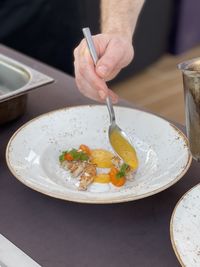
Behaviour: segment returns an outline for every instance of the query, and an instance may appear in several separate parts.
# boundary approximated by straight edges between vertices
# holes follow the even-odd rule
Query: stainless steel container
[[[46,84],[55,81],[51,78],[23,64],[5,56],[0,53],[0,124],[13,120],[20,116],[25,112],[27,103],[27,93],[32,90]]]
[[[182,72],[183,76],[183,80],[185,100],[185,108],[186,126],[187,136],[189,140],[190,150],[192,155],[195,160],[200,161],[200,58],[196,58],[196,59],[189,60],[185,62],[179,63],[178,67]]]

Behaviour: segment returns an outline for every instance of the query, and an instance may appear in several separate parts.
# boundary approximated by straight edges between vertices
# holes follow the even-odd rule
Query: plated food
[[[125,175],[126,180],[123,186],[115,186],[111,181],[111,176],[116,177],[114,169],[112,175],[108,175],[112,168],[111,160],[114,154],[108,138],[108,131],[109,119],[107,110],[105,106],[94,105],[96,106],[83,106],[67,108],[51,112],[38,117],[27,123],[18,130],[12,137],[7,147],[6,156],[8,167],[16,178],[27,186],[42,193],[58,198],[77,202],[92,203],[114,203],[134,200],[146,197],[154,194],[166,189],[178,181],[185,173],[189,167],[191,162],[191,158],[188,146],[188,142],[183,133],[170,123],[152,114],[134,109],[121,107],[115,107],[115,110],[119,125],[127,134],[130,138],[130,142],[134,145],[139,163],[137,170]],[[94,177],[94,182],[90,183],[86,190],[79,190],[77,183],[80,178],[73,178],[71,173],[63,168],[58,158],[64,150],[78,149],[81,144],[88,145],[93,154],[93,164],[99,164],[97,171],[97,176]],[[100,180],[105,182],[99,183]]]
[[[134,168],[123,162],[120,158],[109,151],[102,149],[95,149],[93,150],[86,145],[81,144],[78,149],[73,148],[62,152],[59,157],[60,165],[67,171],[69,171],[72,176],[72,178],[77,180],[76,184],[79,190],[85,190],[93,183],[110,183],[116,187],[120,187],[124,185],[127,179],[132,172],[136,170],[138,166],[134,164]],[[132,162],[138,162],[138,160],[132,158]]]

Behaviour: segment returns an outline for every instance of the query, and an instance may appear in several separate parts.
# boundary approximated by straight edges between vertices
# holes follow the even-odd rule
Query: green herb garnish
[[[66,153],[67,155],[68,151],[63,151],[61,155],[59,157],[59,161],[62,162],[66,159],[64,158],[65,156]]]
[[[77,149],[73,149],[69,151],[63,151],[61,155],[59,157],[59,161],[62,162],[65,160],[65,155],[68,153],[72,156],[74,161],[78,161],[78,160],[82,161],[86,161],[90,158],[89,157],[86,153],[82,151],[78,151]]]
[[[90,158],[88,156],[85,152],[81,151],[78,151],[77,149],[73,149],[68,152],[68,153],[72,155],[73,159],[76,160],[86,161]]]
[[[125,163],[124,162],[121,166],[119,171],[116,175],[117,178],[125,177],[127,170],[129,169],[129,165]]]

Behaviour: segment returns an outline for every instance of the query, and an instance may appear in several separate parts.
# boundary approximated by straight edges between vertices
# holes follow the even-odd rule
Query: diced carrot
[[[80,149],[88,155],[91,155],[91,151],[89,147],[83,144],[81,144],[79,148]]]
[[[125,184],[126,180],[126,178],[124,177],[117,177],[117,175],[119,171],[117,168],[113,167],[112,167],[109,173],[111,183],[116,186],[119,187],[123,186]]]
[[[66,153],[64,156],[64,159],[68,161],[73,161],[73,157],[70,153]]]
[[[109,175],[116,175],[119,171],[116,167],[112,166],[110,170]]]

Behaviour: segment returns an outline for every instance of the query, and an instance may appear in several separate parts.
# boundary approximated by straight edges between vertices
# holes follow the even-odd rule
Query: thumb
[[[106,79],[111,73],[115,72],[115,69],[119,71],[119,68],[121,68],[124,66],[120,66],[124,63],[120,61],[122,61],[124,53],[123,49],[117,44],[111,40],[108,44],[104,53],[100,59],[98,61],[96,67],[96,71],[99,76],[104,79]]]

